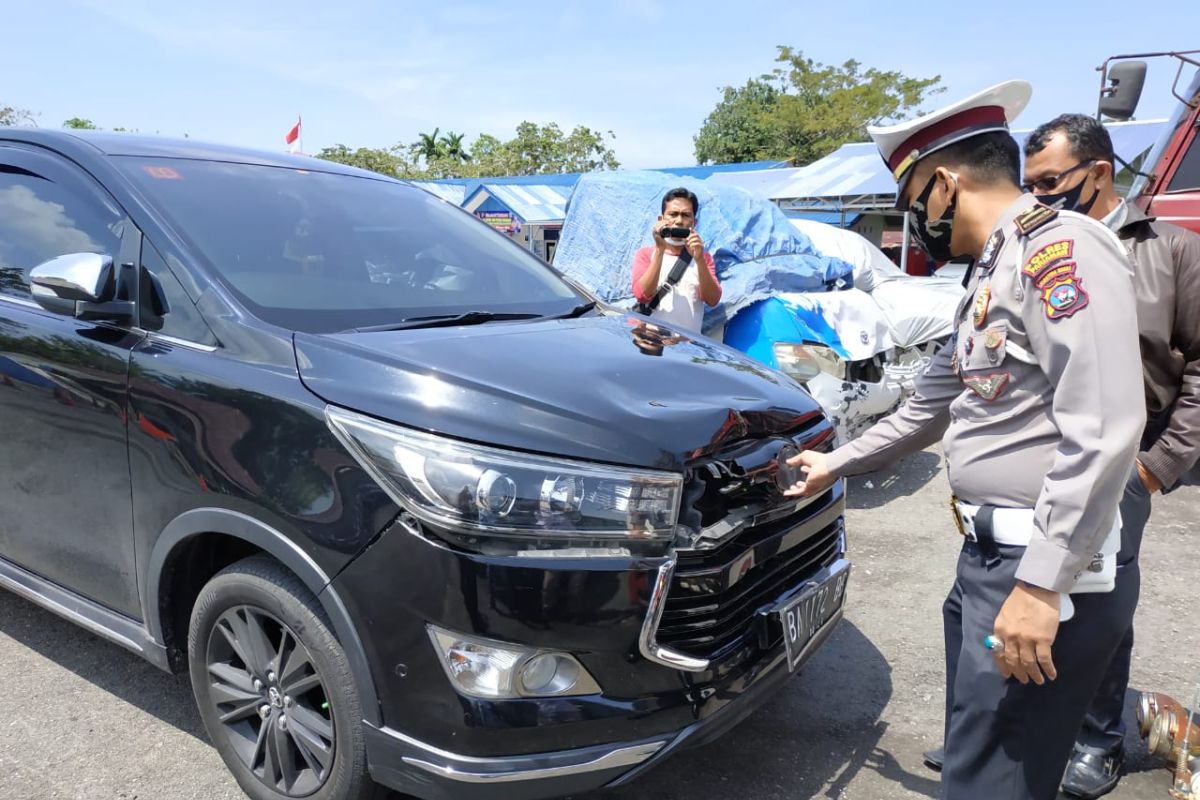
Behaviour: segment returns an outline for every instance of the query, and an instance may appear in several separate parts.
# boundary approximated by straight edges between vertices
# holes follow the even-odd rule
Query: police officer
[[[1120,502],[1122,524],[1116,591],[1128,593],[1136,605],[1140,587],[1138,557],[1143,531],[1151,511],[1151,495],[1187,481],[1200,453],[1200,235],[1147,216],[1118,196],[1113,187],[1114,155],[1110,134],[1097,119],[1077,114],[1065,114],[1037,128],[1025,142],[1025,186],[1044,204],[1085,213],[1115,231],[1134,266],[1133,279],[1137,302],[1148,420],[1136,460]],[[1122,714],[1129,677],[1134,629],[1128,627],[1081,727],[1062,785],[1064,792],[1090,800],[1111,791],[1119,780],[1124,763]]]
[[[868,130],[898,183],[897,207],[909,212],[911,233],[935,261],[968,255],[976,258],[951,342],[938,353],[915,393],[897,412],[830,454],[807,451],[792,459],[806,477],[788,492],[803,496],[821,492],[839,477],[870,471],[942,439],[948,465],[955,522],[964,538],[955,581],[944,605],[947,683],[943,800],[1050,800],[1055,797],[1079,722],[1133,614],[1132,602],[1116,591],[1077,593],[1115,555],[1117,503],[1144,421],[1135,310],[1129,264],[1112,232],[1080,215],[1045,207],[1019,189],[1020,150],[1006,129],[1031,96],[1029,83],[1012,80],[908,123]]]

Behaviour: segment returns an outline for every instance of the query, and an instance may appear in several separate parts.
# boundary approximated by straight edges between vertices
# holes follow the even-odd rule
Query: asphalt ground
[[[575,800],[761,800],[936,798],[938,776],[921,765],[921,752],[940,743],[944,700],[940,606],[952,579],[959,541],[947,510],[948,489],[941,453],[934,448],[906,459],[890,471],[850,481],[847,521],[853,569],[846,617],[828,643],[774,700],[717,742],[679,754],[622,790],[601,791]],[[0,799],[231,800],[244,797],[205,738],[186,678],[166,675],[138,658],[9,593],[0,591]],[[1162,691],[1189,702],[1200,674],[1200,619],[1196,612],[1200,519],[1200,490],[1187,488],[1157,499],[1143,547],[1143,583],[1127,718],[1132,727],[1132,703],[1139,690]],[[1130,773],[1109,797],[1119,800],[1166,798],[1170,773],[1146,754],[1144,744],[1131,729],[1127,742]]]

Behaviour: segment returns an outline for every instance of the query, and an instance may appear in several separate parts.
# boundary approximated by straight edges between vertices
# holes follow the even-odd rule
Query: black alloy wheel
[[[336,736],[327,693],[310,654],[291,629],[265,611],[249,606],[237,606],[224,612],[210,632],[206,650],[210,702],[214,703],[227,739],[246,767],[261,781],[285,797],[304,797],[314,792],[327,780],[335,752]]]
[[[202,589],[193,608],[188,638],[190,678],[200,714],[213,744],[244,792],[255,800],[366,800],[389,794],[371,781],[368,773],[361,704],[348,661],[318,600],[295,575],[271,558],[256,555],[223,569]]]

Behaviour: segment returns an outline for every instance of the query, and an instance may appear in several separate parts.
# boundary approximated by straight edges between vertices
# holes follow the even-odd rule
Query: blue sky
[[[694,164],[691,139],[719,98],[721,88],[771,70],[777,45],[789,45],[826,64],[855,58],[865,65],[921,77],[940,75],[946,88],[934,106],[1011,77],[1033,82],[1034,97],[1016,127],[1031,127],[1063,111],[1092,112],[1100,79],[1094,69],[1107,55],[1200,46],[1200,3],[1168,0],[1135,3],[875,3],[850,0],[816,3],[801,0],[671,3],[649,0],[413,3],[378,0],[177,3],[169,0],[8,0],[4,13],[6,36],[0,55],[0,104],[32,109],[41,127],[56,127],[71,116],[87,117],[100,125],[282,150],[284,135],[302,113],[306,151],[337,143],[375,147],[410,141],[435,127],[466,133],[468,142],[482,131],[507,139],[519,121],[556,122],[566,131],[578,124],[615,133],[614,148],[624,167]],[[1169,94],[1175,67],[1153,63],[1137,118],[1166,117],[1177,101]]]

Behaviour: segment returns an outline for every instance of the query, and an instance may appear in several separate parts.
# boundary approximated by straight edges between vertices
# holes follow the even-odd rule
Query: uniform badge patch
[[[1064,272],[1056,271],[1053,279],[1039,283],[1047,317],[1054,320],[1073,315],[1088,305],[1089,297],[1082,285],[1082,280],[1075,275],[1074,265]]]
[[[1003,389],[1011,379],[1011,373],[1002,372],[983,376],[965,376],[962,380],[965,385],[982,398],[990,402],[995,400],[1000,394]]]
[[[1060,263],[1047,268],[1034,283],[1038,289],[1043,289],[1055,283],[1074,278],[1076,266],[1076,262],[1071,261]]]
[[[978,288],[975,297],[973,311],[973,323],[976,328],[982,328],[986,322],[986,318],[989,305],[991,292],[990,282]]]
[[[987,270],[991,268],[1004,240],[1004,235],[1003,230],[996,230],[989,238],[985,244],[977,264],[980,269]]]
[[[1044,205],[1038,204],[1017,216],[1014,220],[1015,225],[1022,235],[1026,235],[1055,218],[1058,214],[1057,210]]]
[[[984,340],[984,344],[988,360],[991,365],[996,366],[1002,359],[1002,349],[1007,337],[1002,332],[995,330],[990,330],[985,333]]]
[[[1060,240],[1046,245],[1033,254],[1026,262],[1022,268],[1023,273],[1028,276],[1036,282],[1047,269],[1056,263],[1071,258],[1073,250],[1073,240]]]

